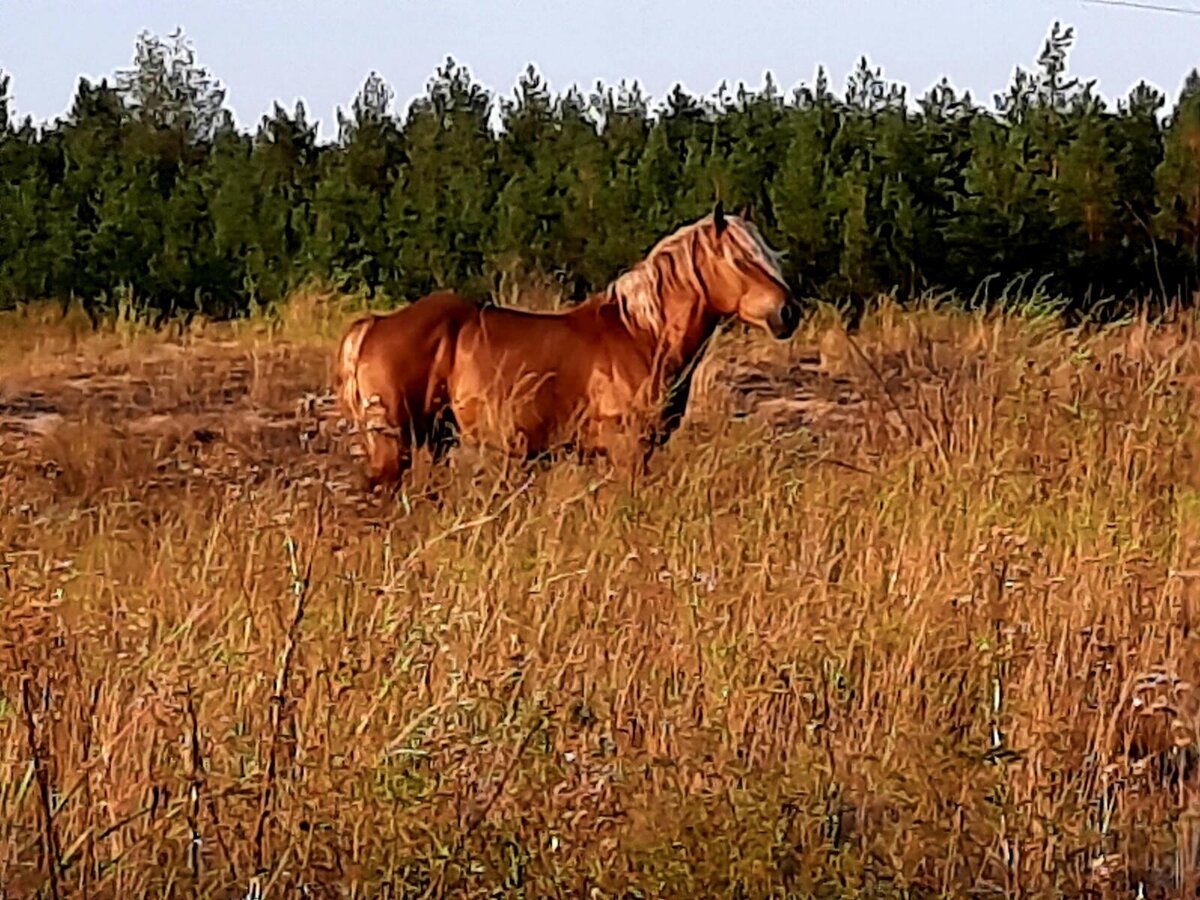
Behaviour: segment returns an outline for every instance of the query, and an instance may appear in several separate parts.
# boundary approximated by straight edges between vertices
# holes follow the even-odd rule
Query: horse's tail
[[[356,319],[351,325],[340,342],[336,363],[336,393],[344,415],[354,426],[361,425],[366,405],[362,396],[358,376],[358,369],[363,343],[375,320],[373,314]]]

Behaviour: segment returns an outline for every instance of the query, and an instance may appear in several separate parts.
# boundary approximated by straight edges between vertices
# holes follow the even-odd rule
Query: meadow
[[[1196,459],[1197,313],[1073,328],[1036,307],[1002,314],[880,304],[850,332],[835,311],[820,306],[786,345],[734,328],[721,335],[702,370],[687,421],[635,486],[600,462],[527,465],[461,447],[444,468],[419,463],[403,493],[383,499],[361,491],[362,465],[329,397],[330,353],[355,304],[313,292],[251,319],[153,330],[125,317],[101,324],[33,305],[0,317],[0,896],[309,897],[494,896],[676,897],[1169,896],[1196,889],[1200,847],[1195,760],[1200,741],[1196,621],[1200,613],[1200,462]]]

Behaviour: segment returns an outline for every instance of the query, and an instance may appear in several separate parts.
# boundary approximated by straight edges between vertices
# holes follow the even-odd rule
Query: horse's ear
[[[753,208],[751,204],[747,203],[742,208],[739,215],[745,222],[753,223]]]
[[[727,226],[727,222],[724,213],[723,201],[718,199],[714,210],[713,217],[714,226],[718,236],[721,235]]]

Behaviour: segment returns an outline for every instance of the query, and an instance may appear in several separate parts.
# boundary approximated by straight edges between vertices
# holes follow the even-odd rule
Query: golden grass
[[[1082,334],[1042,321],[883,309],[851,339],[823,312],[785,349],[761,335],[723,335],[688,421],[634,493],[600,464],[528,467],[463,451],[444,469],[419,468],[405,494],[385,503],[356,493],[360,470],[324,401],[331,342],[346,314],[314,300],[266,324],[209,326],[184,334],[83,334],[29,314],[0,328],[0,672],[0,884],[9,896],[247,896],[422,896],[870,896],[1160,894],[1194,886],[1200,835],[1196,823],[1196,625],[1200,562],[1200,483],[1194,417],[1200,364],[1191,317],[1161,328],[1138,322]],[[748,372],[761,377],[758,417],[730,418],[745,400]]]

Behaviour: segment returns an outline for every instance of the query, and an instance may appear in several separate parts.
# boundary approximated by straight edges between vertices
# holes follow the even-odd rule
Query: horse
[[[640,472],[682,421],[696,368],[720,322],[735,319],[784,341],[793,334],[800,320],[800,308],[781,271],[780,259],[748,217],[726,214],[719,200],[713,212],[661,239],[647,255],[598,292],[571,308],[549,312],[480,305],[448,290],[433,293],[393,312],[360,316],[348,328],[339,343],[335,362],[337,398],[344,417],[363,435],[368,463],[367,489],[398,485],[410,465],[414,448],[430,447],[436,461],[458,439],[530,457],[567,449],[628,461]]]

